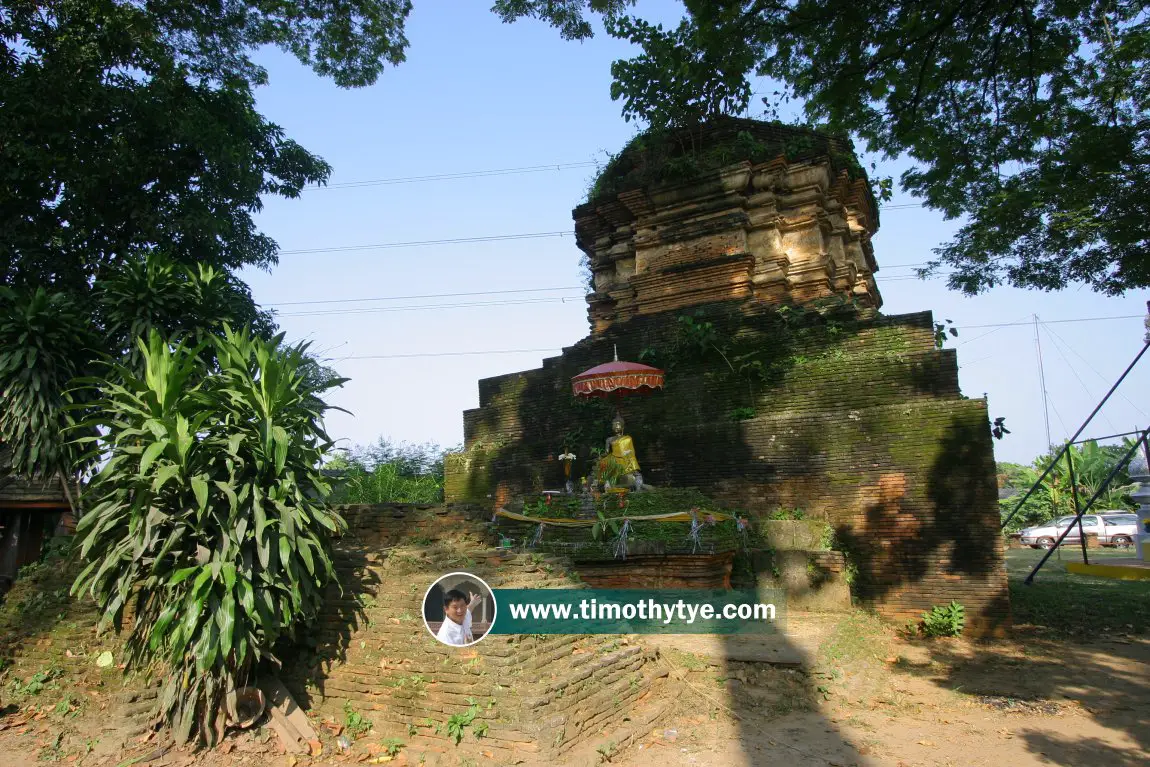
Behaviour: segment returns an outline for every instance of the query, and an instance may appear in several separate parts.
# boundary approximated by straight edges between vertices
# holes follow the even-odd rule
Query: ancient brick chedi
[[[501,506],[517,495],[563,486],[560,452],[576,452],[575,477],[590,473],[591,453],[609,435],[613,404],[578,402],[571,394],[571,377],[613,356],[655,365],[667,371],[665,390],[621,404],[646,482],[658,486],[694,487],[755,518],[794,508],[829,523],[852,571],[855,594],[891,617],[917,617],[924,609],[956,599],[966,606],[971,626],[993,631],[1010,621],[998,517],[992,441],[985,401],[961,396],[955,351],[937,348],[930,313],[884,317],[874,274],[879,270],[869,241],[879,225],[873,195],[847,144],[811,132],[748,121],[727,121],[693,137],[694,147],[718,147],[690,173],[671,180],[653,174],[642,149],[628,149],[615,164],[616,178],[601,180],[592,201],[575,209],[577,242],[590,261],[595,287],[588,297],[591,334],[537,369],[481,380],[479,408],[464,412],[465,447],[447,461],[447,501]]]
[[[577,245],[588,255],[595,289],[588,299],[592,333],[603,333],[612,323],[625,321],[636,315],[665,312],[717,301],[754,298],[774,303],[804,303],[834,295],[852,298],[863,308],[877,308],[882,304],[872,275],[877,269],[869,239],[878,227],[874,201],[864,176],[849,174],[840,158],[854,159],[844,142],[817,134],[748,121],[731,121],[715,127],[704,138],[715,143],[729,139],[732,131],[757,134],[762,146],[778,145],[783,139],[805,139],[794,153],[806,159],[792,162],[783,154],[762,163],[738,162],[684,182],[622,191],[613,197],[585,204],[574,210]]]

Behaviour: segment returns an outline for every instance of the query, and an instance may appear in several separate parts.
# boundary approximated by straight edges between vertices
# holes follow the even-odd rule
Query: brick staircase
[[[483,579],[493,588],[572,588],[580,585],[568,575],[568,564],[560,558],[507,552],[492,547],[484,519],[461,511],[405,506],[346,508],[350,531],[337,548],[337,565],[343,592],[334,591],[308,650],[285,664],[285,681],[302,704],[341,723],[349,706],[374,724],[374,735],[404,740],[406,753],[446,765],[482,755],[500,764],[596,761],[596,747],[644,735],[665,707],[662,686],[671,683],[655,649],[614,636],[491,635],[471,647],[452,649],[434,641],[421,619],[424,595],[432,583],[447,572],[466,571]],[[459,743],[449,729],[452,718],[466,720]]]

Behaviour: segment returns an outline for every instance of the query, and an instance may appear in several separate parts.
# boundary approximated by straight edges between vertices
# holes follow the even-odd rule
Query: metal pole
[[[1094,503],[1103,493],[1108,485],[1126,465],[1135,452],[1150,436],[1150,430],[1145,430],[1139,437],[1137,442],[1130,447],[1107,477],[1101,484],[1084,509],[1079,513],[1079,517],[1090,509]],[[1050,557],[1062,544],[1072,528],[1073,522],[1055,543],[1051,550],[1047,551],[1041,560],[1036,565],[1023,582],[1027,585],[1032,584],[1034,576]]]
[[[1150,335],[1149,333],[1146,342],[1134,359],[1067,443],[1073,443],[1078,438],[1135,366],[1140,360],[1150,346]],[[1005,528],[1054,467],[1061,456],[1062,452],[1066,450],[1065,445],[1036,482],[1023,497],[1001,525],[1000,530]]]
[[[1069,476],[1074,507],[1076,512],[1077,522],[1079,528],[1081,549],[1084,563],[1089,565],[1084,527],[1082,523],[1082,512],[1079,506],[1072,454],[1072,450],[1067,450],[1066,455],[1069,471]]]
[[[1100,442],[1105,440],[1141,434],[1143,430],[1141,428],[1137,428],[1129,432],[1117,434],[1101,436],[1094,436],[1084,439],[1075,441],[1070,444],[1082,444],[1091,441]]]
[[[1044,370],[1040,339],[1038,329],[1038,319],[1037,314],[1033,315],[1034,323],[1034,329],[1039,371],[1039,376],[1044,414],[1045,430],[1047,441],[1047,449],[1053,444],[1051,439],[1046,387],[1045,386]]]

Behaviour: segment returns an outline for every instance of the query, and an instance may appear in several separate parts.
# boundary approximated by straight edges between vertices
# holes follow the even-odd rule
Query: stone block
[[[776,550],[817,550],[822,548],[824,532],[828,526],[822,520],[763,520],[758,528],[767,546]]]
[[[841,572],[836,572],[819,563],[818,555],[827,553],[795,550],[785,550],[768,553],[766,557],[758,558],[757,562],[770,562],[769,566],[756,573],[757,588],[767,597],[767,591],[781,591],[785,594],[786,608],[801,610],[848,610],[852,604],[850,588]]]

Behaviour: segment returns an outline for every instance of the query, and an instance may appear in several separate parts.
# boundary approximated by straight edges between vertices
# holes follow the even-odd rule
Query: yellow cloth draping
[[[496,516],[516,521],[535,523],[543,523],[556,526],[589,527],[597,523],[598,519],[543,518],[539,517],[532,517],[500,509],[495,512]],[[693,519],[691,512],[673,512],[664,514],[646,515],[626,515],[609,518],[616,520],[629,520],[633,522],[655,521],[660,522],[689,522]],[[708,516],[712,518],[717,522],[737,519],[734,516],[718,512],[697,512],[695,518],[704,523]]]

